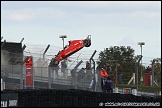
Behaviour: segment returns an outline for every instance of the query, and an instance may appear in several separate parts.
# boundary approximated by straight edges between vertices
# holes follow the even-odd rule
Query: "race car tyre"
[[[85,47],[89,47],[91,44],[91,40],[85,40],[83,44]]]

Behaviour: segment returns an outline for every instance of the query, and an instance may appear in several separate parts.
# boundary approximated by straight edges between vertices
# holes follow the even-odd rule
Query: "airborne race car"
[[[51,67],[55,67],[58,66],[59,62],[64,59],[68,59],[66,58],[68,57],[82,49],[84,47],[89,47],[91,44],[91,35],[87,35],[89,36],[85,39],[79,40],[73,40],[69,41],[69,45],[66,46],[63,50],[59,51],[55,58],[52,58],[49,66]]]

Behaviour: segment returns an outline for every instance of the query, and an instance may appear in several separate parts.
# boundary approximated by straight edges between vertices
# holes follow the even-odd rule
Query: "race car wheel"
[[[91,44],[91,40],[85,40],[83,44],[85,47],[89,47]]]

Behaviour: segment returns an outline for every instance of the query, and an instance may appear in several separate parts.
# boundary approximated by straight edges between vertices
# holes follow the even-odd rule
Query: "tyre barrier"
[[[96,107],[105,105],[102,103],[118,103],[135,102],[139,103],[143,102],[150,103],[150,102],[157,103],[161,104],[161,96],[136,96],[132,94],[126,94],[114,93],[96,92],[83,90],[75,89],[60,90],[58,89],[21,89],[17,90],[7,90],[1,91],[1,107]],[[12,100],[14,100],[15,101],[10,101]]]

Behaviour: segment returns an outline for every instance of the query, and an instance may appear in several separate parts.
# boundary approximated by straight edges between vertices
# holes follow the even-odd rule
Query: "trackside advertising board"
[[[18,93],[7,93],[1,92],[1,107],[18,107]]]

